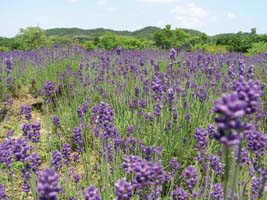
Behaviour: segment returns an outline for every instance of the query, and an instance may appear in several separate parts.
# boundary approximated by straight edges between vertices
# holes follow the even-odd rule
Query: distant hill
[[[49,37],[50,36],[59,36],[76,37],[80,37],[85,36],[91,38],[98,37],[102,36],[105,32],[110,32],[117,35],[126,36],[132,36],[144,38],[151,39],[153,38],[153,34],[157,31],[162,29],[161,28],[152,26],[148,26],[141,29],[134,31],[118,31],[110,29],[101,28],[91,29],[69,28],[57,28],[47,29],[46,31]],[[201,34],[202,32],[196,30],[188,29],[182,29],[186,32],[193,36],[197,36]]]

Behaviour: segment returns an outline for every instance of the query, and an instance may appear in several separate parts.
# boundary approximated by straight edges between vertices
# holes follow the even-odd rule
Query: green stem
[[[239,169],[240,158],[241,152],[241,141],[238,147],[238,157],[235,165],[233,177],[232,185],[231,189],[232,187],[231,196],[231,200],[234,198],[235,186],[238,173]]]
[[[13,174],[11,174],[11,182],[12,194],[12,198],[10,199],[15,200],[15,196],[13,195],[15,195],[14,184]]]
[[[266,178],[264,175],[262,185],[259,191],[259,198],[260,200],[263,194],[264,187],[265,187]]]
[[[229,146],[225,145],[225,162],[224,173],[225,171],[224,178],[224,199],[227,199],[228,193],[228,185],[229,169],[230,169],[229,166],[230,168],[229,163],[230,165],[229,160],[229,155],[230,151],[229,150]]]

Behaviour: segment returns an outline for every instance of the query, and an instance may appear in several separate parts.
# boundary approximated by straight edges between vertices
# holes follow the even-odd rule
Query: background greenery
[[[240,52],[250,55],[254,55],[258,53],[267,51],[267,34],[257,34],[256,28],[252,28],[250,33],[245,33],[241,32],[235,33],[220,34],[213,36],[209,36],[202,32],[196,30],[179,28],[177,29],[172,29],[170,25],[166,25],[163,29],[157,27],[149,26],[139,30],[131,32],[129,31],[117,31],[109,29],[100,28],[87,30],[76,28],[56,28],[45,30],[38,27],[29,27],[25,29],[21,29],[15,37],[11,38],[0,37],[0,51],[19,50],[32,50],[47,46],[60,45],[79,44],[88,50],[97,49],[101,49],[110,50],[120,46],[126,49],[135,49],[158,48],[166,49],[173,48],[182,49],[190,51],[201,50],[211,53]]]

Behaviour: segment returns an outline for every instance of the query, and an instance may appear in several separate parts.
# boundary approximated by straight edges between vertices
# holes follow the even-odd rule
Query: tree
[[[174,36],[172,44],[173,47],[178,48],[186,47],[190,47],[190,42],[191,38],[190,34],[185,32],[184,30],[180,29],[176,29],[174,32]]]
[[[154,42],[155,40],[155,45],[164,49],[168,49],[172,47],[173,33],[173,31],[171,29],[171,25],[166,25],[164,29],[156,31],[153,36]]]
[[[110,50],[116,47],[116,36],[113,34],[109,32],[106,32],[102,37],[100,40],[99,45],[102,48],[108,50]]]
[[[22,28],[16,37],[15,40],[16,45],[18,49],[25,50],[32,50],[37,49],[44,46],[51,44],[47,35],[45,31],[42,29],[38,27],[29,27],[25,29]]]

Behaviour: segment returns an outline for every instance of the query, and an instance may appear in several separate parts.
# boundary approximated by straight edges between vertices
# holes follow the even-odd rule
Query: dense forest
[[[210,53],[241,52],[251,55],[267,51],[267,34],[257,34],[256,29],[252,28],[250,33],[242,32],[221,34],[210,36],[197,30],[179,28],[175,29],[172,29],[171,25],[167,25],[162,29],[157,27],[149,26],[136,31],[118,31],[110,29],[99,28],[95,29],[65,28],[56,28],[44,30],[38,27],[29,27],[25,29],[21,29],[15,37],[11,38],[0,37],[0,51],[21,50],[34,50],[44,46],[63,45],[76,44],[81,45],[88,50],[99,49],[111,50],[119,46],[126,49],[162,48],[165,49],[173,48],[182,49],[189,51],[206,51]]]

